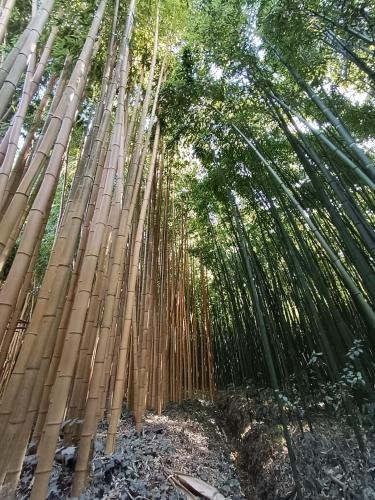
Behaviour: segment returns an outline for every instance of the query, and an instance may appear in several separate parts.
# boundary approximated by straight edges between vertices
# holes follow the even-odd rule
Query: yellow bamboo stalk
[[[117,427],[121,412],[121,406],[124,393],[126,362],[128,347],[132,318],[133,307],[135,298],[139,259],[144,223],[147,209],[149,201],[153,178],[160,131],[160,126],[157,122],[154,144],[149,172],[140,214],[137,231],[135,237],[135,243],[129,278],[129,282],[125,307],[124,320],[117,372],[112,406],[106,445],[107,454],[113,452],[115,442]]]

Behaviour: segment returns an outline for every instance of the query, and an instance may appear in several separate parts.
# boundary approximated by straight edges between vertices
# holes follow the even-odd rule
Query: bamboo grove
[[[13,498],[25,455],[32,447],[39,457],[30,498],[46,498],[56,447],[60,441],[79,446],[71,495],[78,496],[87,484],[89,465],[98,422],[105,416],[108,422],[106,452],[113,453],[124,399],[134,414],[136,426],[140,431],[145,408],[151,408],[160,413],[168,402],[190,397],[198,391],[213,394],[213,380],[211,343],[205,270],[188,252],[188,237],[182,209],[173,199],[173,154],[167,150],[158,115],[160,88],[168,73],[169,48],[160,35],[160,10],[158,5],[148,6],[147,17],[149,40],[141,54],[132,38],[138,27],[136,0],[128,3],[99,1],[90,15],[91,22],[78,54],[70,54],[53,64],[54,41],[58,34],[58,18],[49,19],[54,7],[54,0],[44,0],[39,4],[33,2],[29,21],[2,62],[0,95],[2,122],[8,124],[1,141],[1,201],[0,244],[3,279],[0,295],[1,365],[1,496]],[[53,246],[39,289],[35,292],[35,271],[42,242],[53,204],[57,199],[60,205]],[[86,115],[70,186],[67,169],[71,145],[77,138],[77,123],[81,113]],[[98,56],[102,39],[106,42],[100,80],[93,73],[92,63]],[[14,2],[6,1],[1,16],[3,38]],[[89,95],[95,82],[99,87],[98,93]]]
[[[2,494],[13,498],[26,453],[36,453],[37,461],[31,499],[45,498],[58,444],[74,445],[77,452],[71,495],[77,496],[85,489],[98,422],[107,424],[106,453],[113,453],[123,404],[133,412],[138,431],[147,408],[160,413],[167,403],[202,394],[212,397],[215,387],[252,384],[273,388],[299,498],[303,498],[289,425],[291,420],[314,429],[310,416],[319,405],[346,415],[365,458],[366,439],[361,416],[373,406],[375,305],[374,162],[374,17],[366,2],[271,0],[196,0],[189,2],[118,0],[83,1],[47,0],[27,2],[3,0],[0,16],[1,65],[0,70],[0,392],[0,462]]]
[[[290,419],[295,420],[303,431],[305,422],[313,430],[310,413],[322,407],[346,414],[361,450],[366,457],[366,443],[361,423],[362,415],[372,407],[374,379],[374,189],[375,169],[373,145],[374,128],[369,121],[374,111],[374,80],[373,76],[374,20],[370,7],[364,2],[353,3],[280,1],[248,2],[218,2],[199,2],[201,11],[168,89],[171,99],[189,110],[193,118],[187,126],[174,116],[173,130],[177,129],[181,141],[192,141],[199,165],[195,178],[191,179],[192,203],[201,223],[192,229],[200,236],[200,251],[212,275],[210,298],[216,374],[219,386],[254,384],[272,386],[279,411],[298,496],[302,498],[297,462],[288,426]],[[364,101],[360,106],[349,94],[349,90]]]

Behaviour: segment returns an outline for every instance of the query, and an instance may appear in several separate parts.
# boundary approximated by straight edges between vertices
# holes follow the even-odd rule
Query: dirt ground
[[[172,404],[160,416],[150,413],[146,416],[143,430],[140,434],[135,431],[133,417],[124,411],[119,430],[116,451],[111,457],[104,454],[106,424],[101,422],[96,441],[90,476],[90,486],[81,496],[81,500],[108,499],[160,499],[181,500],[187,497],[171,483],[171,474],[182,471],[215,487],[227,500],[293,500],[296,495],[287,452],[276,410],[269,391],[258,392],[251,399],[243,390],[219,392],[214,403],[201,399],[185,402],[180,405]],[[369,429],[367,437],[368,460],[362,460],[352,429],[341,419],[321,414],[313,415],[313,433],[305,425],[302,433],[300,427],[291,422],[290,429],[298,465],[304,499],[375,500],[375,439]],[[76,451],[74,447],[58,449],[49,491],[49,500],[65,499],[69,496]],[[26,459],[17,496],[19,500],[28,498],[31,486],[31,477],[36,464],[36,455],[29,455]]]
[[[249,397],[244,390],[230,391],[219,393],[216,402],[224,429],[237,451],[236,465],[240,475],[241,484],[246,498],[256,500],[285,500],[297,498],[295,490],[287,450],[278,416],[278,411],[272,401],[270,389],[257,390]],[[300,427],[291,421],[289,428],[292,438],[304,499],[319,500],[327,499],[348,500],[375,500],[375,438],[373,426],[364,429],[367,452],[367,459],[363,460],[353,431],[344,419],[328,413],[321,412],[311,415],[313,433],[305,424],[302,433]]]
[[[94,456],[92,462],[90,488],[81,496],[81,500],[107,499],[160,499],[181,500],[187,497],[172,484],[169,478],[175,472],[184,472],[202,480],[218,489],[225,498],[236,500],[245,499],[235,465],[235,456],[223,430],[216,424],[220,419],[219,412],[213,403],[203,400],[194,400],[178,405],[170,405],[160,417],[151,413],[146,416],[143,430],[140,435],[135,431],[133,418],[129,413],[124,414],[120,425],[115,454],[108,456],[104,455],[105,425],[102,424],[96,440]],[[50,484],[48,500],[68,498],[72,477],[75,449],[70,448],[58,451],[59,457],[63,454],[66,458],[66,466],[56,462]],[[35,456],[29,455],[26,462],[17,495],[17,499],[27,499],[30,491],[31,474],[35,464]]]

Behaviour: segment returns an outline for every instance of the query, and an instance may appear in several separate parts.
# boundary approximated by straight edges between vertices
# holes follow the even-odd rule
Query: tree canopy
[[[160,410],[168,401],[190,397],[195,389],[212,393],[214,380],[218,388],[255,382],[273,387],[300,499],[301,495],[286,414],[309,421],[309,412],[319,400],[348,414],[361,450],[365,453],[358,414],[373,401],[375,334],[374,134],[375,78],[375,22],[373,1],[287,0],[131,0],[127,1],[61,0],[3,1],[0,16],[1,63],[0,68],[0,324],[1,392],[0,428],[10,433],[2,440],[7,451],[16,435],[18,447],[7,464],[0,460],[3,484],[15,489],[27,443],[32,436],[38,444],[40,457],[32,499],[44,496],[62,421],[66,415],[74,422],[86,414],[83,427],[79,423],[63,437],[67,442],[81,439],[78,474],[72,490],[79,493],[85,484],[91,447],[99,418],[109,417],[107,452],[112,452],[124,395],[140,426],[146,406]]]

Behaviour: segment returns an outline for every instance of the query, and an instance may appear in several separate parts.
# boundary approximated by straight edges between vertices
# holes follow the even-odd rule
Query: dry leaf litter
[[[214,404],[203,400],[186,401],[180,405],[171,405],[159,416],[149,413],[146,417],[142,434],[135,432],[133,416],[124,411],[119,430],[116,452],[109,457],[104,454],[106,423],[100,424],[91,465],[90,486],[81,497],[82,500],[107,499],[139,500],[144,499],[181,500],[187,497],[173,486],[170,476],[176,471],[183,472],[200,479],[217,488],[225,498],[235,500],[294,500],[296,495],[288,457],[271,391],[265,389],[248,396],[245,390],[220,392]],[[371,426],[366,429],[368,460],[363,462],[351,428],[341,419],[325,414],[312,415],[314,434],[305,429],[303,435],[292,421],[290,427],[302,483],[304,500],[375,500],[375,438]],[[58,449],[47,500],[67,499],[72,479],[76,449],[70,447]],[[37,457],[31,454],[26,457],[21,480],[16,499],[27,500]]]
[[[219,393],[216,402],[222,414],[222,420],[226,433],[232,440],[233,445],[237,450],[237,464],[245,497],[254,500],[291,500],[296,498],[296,494],[286,447],[278,417],[278,411],[272,400],[272,392],[268,389],[253,391],[250,396],[245,390],[236,390]],[[303,435],[295,422],[291,421],[289,428],[291,433],[302,485],[304,500],[375,500],[375,434],[373,425],[366,425],[365,432],[368,455],[367,460],[363,462],[353,431],[343,419],[326,412],[312,414],[313,434],[305,424]]]
[[[136,500],[145,499],[183,500],[187,497],[175,487],[170,480],[170,475],[177,471],[186,473],[198,478],[217,488],[224,497],[234,500],[244,499],[230,447],[225,434],[217,424],[218,411],[212,403],[202,400],[186,401],[180,405],[171,405],[159,416],[150,413],[146,416],[143,430],[140,434],[135,431],[133,417],[125,411],[119,428],[116,451],[113,455],[105,455],[104,450],[106,431],[105,424],[101,422],[95,445],[95,451],[91,465],[90,486],[81,496],[81,500],[108,499]],[[48,500],[67,499],[69,494],[76,452],[74,446],[58,450],[50,483]],[[26,500],[30,492],[32,472],[36,464],[36,455],[28,455],[26,460],[16,499]]]

